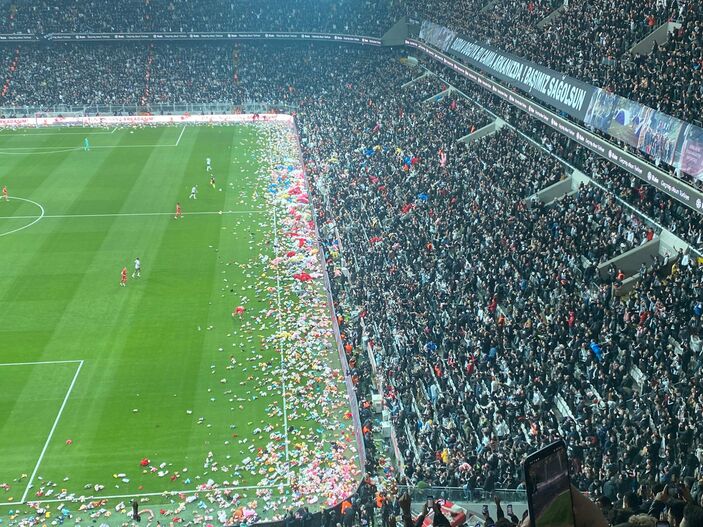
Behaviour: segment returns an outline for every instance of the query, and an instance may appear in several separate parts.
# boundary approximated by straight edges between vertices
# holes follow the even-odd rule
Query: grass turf
[[[542,512],[536,522],[536,527],[570,527],[574,524],[572,520],[573,516],[571,497],[569,488],[566,491],[555,497],[552,501]]]
[[[243,488],[261,482],[260,470],[214,471],[203,466],[209,451],[221,465],[237,466],[265,447],[271,433],[285,435],[282,386],[274,368],[282,359],[269,338],[279,330],[273,317],[265,318],[259,314],[278,307],[275,295],[260,293],[278,287],[276,278],[266,271],[266,261],[274,256],[272,213],[266,201],[266,183],[257,175],[262,167],[257,154],[269,147],[264,136],[253,126],[173,127],[126,129],[53,129],[0,132],[0,185],[7,185],[13,200],[0,203],[0,387],[0,460],[0,482],[10,486],[0,491],[0,515],[22,499],[52,499],[62,488],[73,494],[128,496],[191,489],[208,478]],[[323,448],[330,435],[315,424],[318,408],[311,404],[309,411],[294,411],[288,425],[299,432],[299,448]],[[136,256],[142,260],[142,276],[119,288],[119,272],[124,265],[131,275]],[[212,157],[217,189],[209,187],[204,158]],[[143,457],[169,472],[162,476],[138,466]],[[285,313],[295,309],[296,295],[282,290]],[[241,321],[230,316],[237,304],[247,307]],[[176,221],[172,215],[179,200],[187,216]],[[338,359],[330,349],[324,360],[337,369]],[[199,187],[198,200],[186,199],[194,183]],[[82,152],[83,136],[90,138],[91,152]],[[7,365],[70,360],[83,362]],[[274,484],[287,482],[283,472]],[[44,208],[45,217],[32,225]],[[265,437],[254,430],[267,427]],[[31,489],[26,488],[36,469]]]

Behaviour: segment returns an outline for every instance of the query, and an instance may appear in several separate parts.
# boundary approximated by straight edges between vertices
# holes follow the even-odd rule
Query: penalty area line
[[[75,363],[82,363],[84,360],[57,360],[53,361],[44,361],[26,362],[4,363],[0,363],[0,367],[18,366],[39,365],[67,364]]]
[[[173,146],[179,146],[181,139],[184,133],[187,126],[188,125],[184,125],[179,136],[175,145]]]
[[[64,398],[42,450],[32,473],[20,501],[24,503],[32,485],[44,456],[53,436],[74,386],[84,363],[81,359]]]

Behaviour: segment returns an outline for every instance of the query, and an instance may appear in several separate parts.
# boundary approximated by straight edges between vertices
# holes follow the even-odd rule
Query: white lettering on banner
[[[498,56],[492,66],[495,70],[512,79],[517,79],[521,77],[524,67],[524,65],[518,61],[502,56]]]
[[[24,118],[0,119],[0,128],[27,128],[45,126],[77,126],[152,125],[230,123],[265,122],[293,122],[293,116],[286,114],[258,114],[255,119],[254,114],[235,114],[231,115],[224,114],[218,115],[138,116],[104,116],[76,117],[46,117]]]
[[[696,190],[688,187],[683,183],[670,176],[647,167],[646,163],[623,151],[616,151],[615,147],[610,147],[607,142],[550,112],[538,104],[534,104],[521,96],[505,90],[501,85],[490,80],[479,73],[468,70],[467,77],[478,85],[492,92],[523,110],[533,117],[537,118],[559,132],[593,151],[634,175],[646,180],[658,188],[695,210],[703,212],[703,195]],[[415,41],[408,39],[406,44],[417,48],[425,52],[430,56],[450,65],[454,69],[458,71],[460,67],[459,63]],[[562,95],[566,97],[579,97],[578,92],[571,91],[562,91]],[[554,89],[566,90],[555,85]]]
[[[502,76],[510,80],[526,85],[528,89],[533,90],[578,112],[582,111],[586,98],[587,93],[585,89],[576,86],[564,79],[557,78],[548,72],[536,67],[512,58],[499,52],[457,37],[450,47],[451,50],[486,67],[489,71]]]
[[[544,72],[530,66],[526,70],[522,82],[531,88],[533,88],[542,93],[546,93],[546,86],[551,78],[551,76]]]

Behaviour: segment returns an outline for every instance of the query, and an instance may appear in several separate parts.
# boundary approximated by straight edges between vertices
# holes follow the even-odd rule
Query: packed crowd
[[[703,12],[700,3],[683,0],[631,0],[615,3],[604,0],[585,0],[564,4],[556,0],[534,0],[516,3],[512,0],[499,0],[489,4],[481,0],[465,0],[459,4],[443,0],[431,3],[390,0],[346,0],[342,2],[299,0],[283,4],[271,1],[255,3],[231,0],[223,5],[219,0],[152,2],[130,1],[127,6],[101,0],[21,3],[5,0],[0,6],[0,33],[31,33],[40,35],[63,32],[87,32],[290,31],[313,31],[380,36],[403,15],[436,21],[461,32],[478,41],[490,44],[649,105],[688,121],[698,120],[703,99],[703,82],[701,78],[701,23]],[[628,52],[634,44],[667,21],[682,23],[668,41],[646,57]],[[545,25],[538,24],[558,8],[564,11]]]
[[[87,106],[98,104],[138,104],[144,96],[146,88],[145,78],[147,61],[150,49],[142,46],[78,46],[69,45],[57,47],[23,47],[13,51],[6,47],[2,50],[8,58],[16,55],[18,67],[3,69],[5,88],[0,96],[3,106],[52,106],[62,104],[70,105],[78,103]]]
[[[491,122],[485,112],[451,90],[447,82],[431,75],[401,88],[418,73],[402,66],[392,52],[337,46],[182,46],[157,43],[137,54],[129,45],[93,46],[89,62],[77,47],[68,47],[40,65],[14,71],[4,101],[78,104],[99,101],[213,101],[223,95],[233,101],[255,100],[294,103],[333,288],[359,399],[369,399],[372,367],[361,343],[371,344],[406,465],[401,481],[463,487],[469,497],[476,489],[517,488],[521,485],[520,463],[525,454],[557,437],[566,437],[571,447],[574,480],[581,489],[612,500],[633,491],[644,501],[664,483],[685,478],[697,498],[703,460],[700,378],[703,267],[687,253],[643,263],[640,283],[629,297],[614,295],[620,277],[599,278],[592,267],[650,239],[658,230],[622,205],[611,190],[700,247],[700,220],[691,213],[680,217],[672,205],[645,184],[633,181],[584,152],[507,110],[504,118],[545,145],[539,149],[510,127],[466,145],[457,140]],[[584,185],[572,196],[545,205],[531,198],[535,193],[565,177],[567,170],[548,149],[610,186]],[[373,427],[370,412],[361,411],[366,431]],[[379,470],[378,457],[373,455],[368,470]],[[478,93],[496,111],[506,109]]]
[[[508,129],[466,148],[452,149],[443,161],[441,153],[462,134],[448,126],[431,126],[435,108],[418,104],[412,88],[395,100],[369,90],[355,102],[345,91],[337,102],[346,117],[343,124],[326,112],[300,112],[308,168],[318,190],[319,216],[331,247],[341,246],[348,260],[348,280],[337,259],[330,260],[337,296],[356,309],[345,331],[356,341],[366,327],[385,382],[385,400],[391,409],[407,464],[404,476],[409,482],[464,487],[469,495],[474,489],[517,488],[521,480],[519,461],[524,454],[562,435],[573,445],[575,482],[592,493],[612,499],[644,487],[656,490],[676,478],[699,478],[703,452],[695,439],[702,432],[696,416],[703,402],[689,374],[700,364],[700,267],[688,254],[643,263],[641,283],[629,298],[613,295],[615,284],[586,274],[577,256],[586,252],[599,262],[651,238],[654,230],[635,215],[628,213],[602,188],[582,187],[575,196],[546,207],[529,202],[530,195],[563,177],[563,167]],[[369,367],[360,356],[353,362],[357,378],[369,378]],[[417,141],[417,129],[426,130],[421,142]],[[386,118],[380,128],[375,116],[379,114]],[[646,380],[636,381],[635,370]]]
[[[684,0],[631,0],[613,3],[606,0],[585,0],[567,3],[562,13],[545,24],[540,24],[557,6],[548,0],[537,0],[516,3],[512,0],[499,0],[490,4],[481,0],[466,0],[460,6],[448,1],[410,3],[408,10],[415,18],[431,20],[455,29],[479,42],[487,43],[597,86],[605,88],[690,122],[698,121],[703,102],[703,79],[701,75],[701,24],[703,20],[701,3]],[[650,55],[637,55],[630,52],[631,47],[652,31],[671,20],[682,24],[664,45],[657,46]]]
[[[477,87],[471,82],[447,69],[430,65],[436,74],[449,85],[457,87],[476,101],[495,112],[560,158],[586,173],[617,196],[661,225],[698,249],[703,249],[703,229],[698,214],[657,189],[625,171],[615,166],[548,127],[531,118],[499,98]]]
[[[286,31],[312,31],[361,34],[380,37],[390,26],[389,21],[393,0],[290,0],[284,3],[271,0],[252,2],[237,0],[198,0],[174,0],[154,2],[135,0],[118,3],[102,0],[83,1],[77,0],[63,0],[59,2],[38,1],[29,3],[4,0],[0,5],[0,33],[31,33],[38,34],[88,32],[115,32]]]

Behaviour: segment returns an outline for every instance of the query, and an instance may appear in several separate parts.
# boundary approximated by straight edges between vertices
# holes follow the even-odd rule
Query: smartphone
[[[507,507],[507,513],[508,515],[512,515],[513,513],[513,508],[512,504],[508,504]]]
[[[528,456],[524,463],[524,471],[527,494],[528,507],[533,527],[575,527],[566,445],[563,440],[559,440]]]
[[[427,497],[427,507],[429,510],[433,509],[434,504],[434,500],[433,496],[429,495]]]
[[[658,520],[655,525],[655,527],[670,527],[670,523],[668,521],[664,520]]]
[[[483,505],[482,510],[482,514],[488,514],[489,510],[488,509],[488,505]]]

